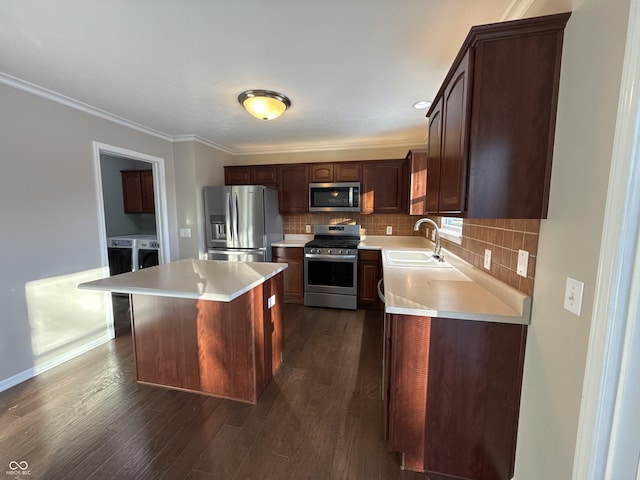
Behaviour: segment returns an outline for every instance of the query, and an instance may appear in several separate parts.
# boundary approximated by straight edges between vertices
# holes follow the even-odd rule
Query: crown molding
[[[4,84],[9,86],[46,99],[86,113],[150,135],[171,142],[172,136],[118,116],[90,105],[56,92],[7,74],[0,71],[0,83]]]

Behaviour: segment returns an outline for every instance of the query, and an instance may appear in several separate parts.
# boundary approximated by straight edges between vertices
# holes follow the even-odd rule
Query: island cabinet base
[[[401,315],[388,315],[386,325],[385,428],[389,450],[402,452],[402,469],[425,472],[430,480],[510,480],[513,475],[518,418],[527,326],[513,324]]]
[[[282,304],[283,298],[283,274],[279,273],[262,284],[229,302],[135,294],[132,295],[132,329],[137,382],[211,395],[255,404],[281,364],[284,344],[284,330]],[[268,301],[275,295],[275,304],[269,308]]]

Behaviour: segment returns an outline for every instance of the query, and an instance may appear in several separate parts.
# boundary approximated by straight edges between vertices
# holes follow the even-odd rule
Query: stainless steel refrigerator
[[[267,262],[271,261],[271,243],[283,240],[283,224],[278,207],[278,194],[275,188],[260,186],[223,186],[219,187],[204,187],[204,205],[206,224],[206,243],[208,258],[212,260]]]

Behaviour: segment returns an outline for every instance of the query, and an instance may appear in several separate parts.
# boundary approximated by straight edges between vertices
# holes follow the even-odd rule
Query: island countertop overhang
[[[288,265],[284,263],[256,262],[233,262],[209,260],[185,259],[144,269],[79,284],[77,288],[106,291],[115,293],[151,295],[169,297],[198,299],[225,302],[230,302],[286,269]]]

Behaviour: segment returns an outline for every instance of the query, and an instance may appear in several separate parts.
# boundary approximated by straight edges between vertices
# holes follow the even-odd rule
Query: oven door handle
[[[339,255],[319,254],[315,254],[305,253],[305,258],[327,260],[354,260],[358,257],[355,255]]]

